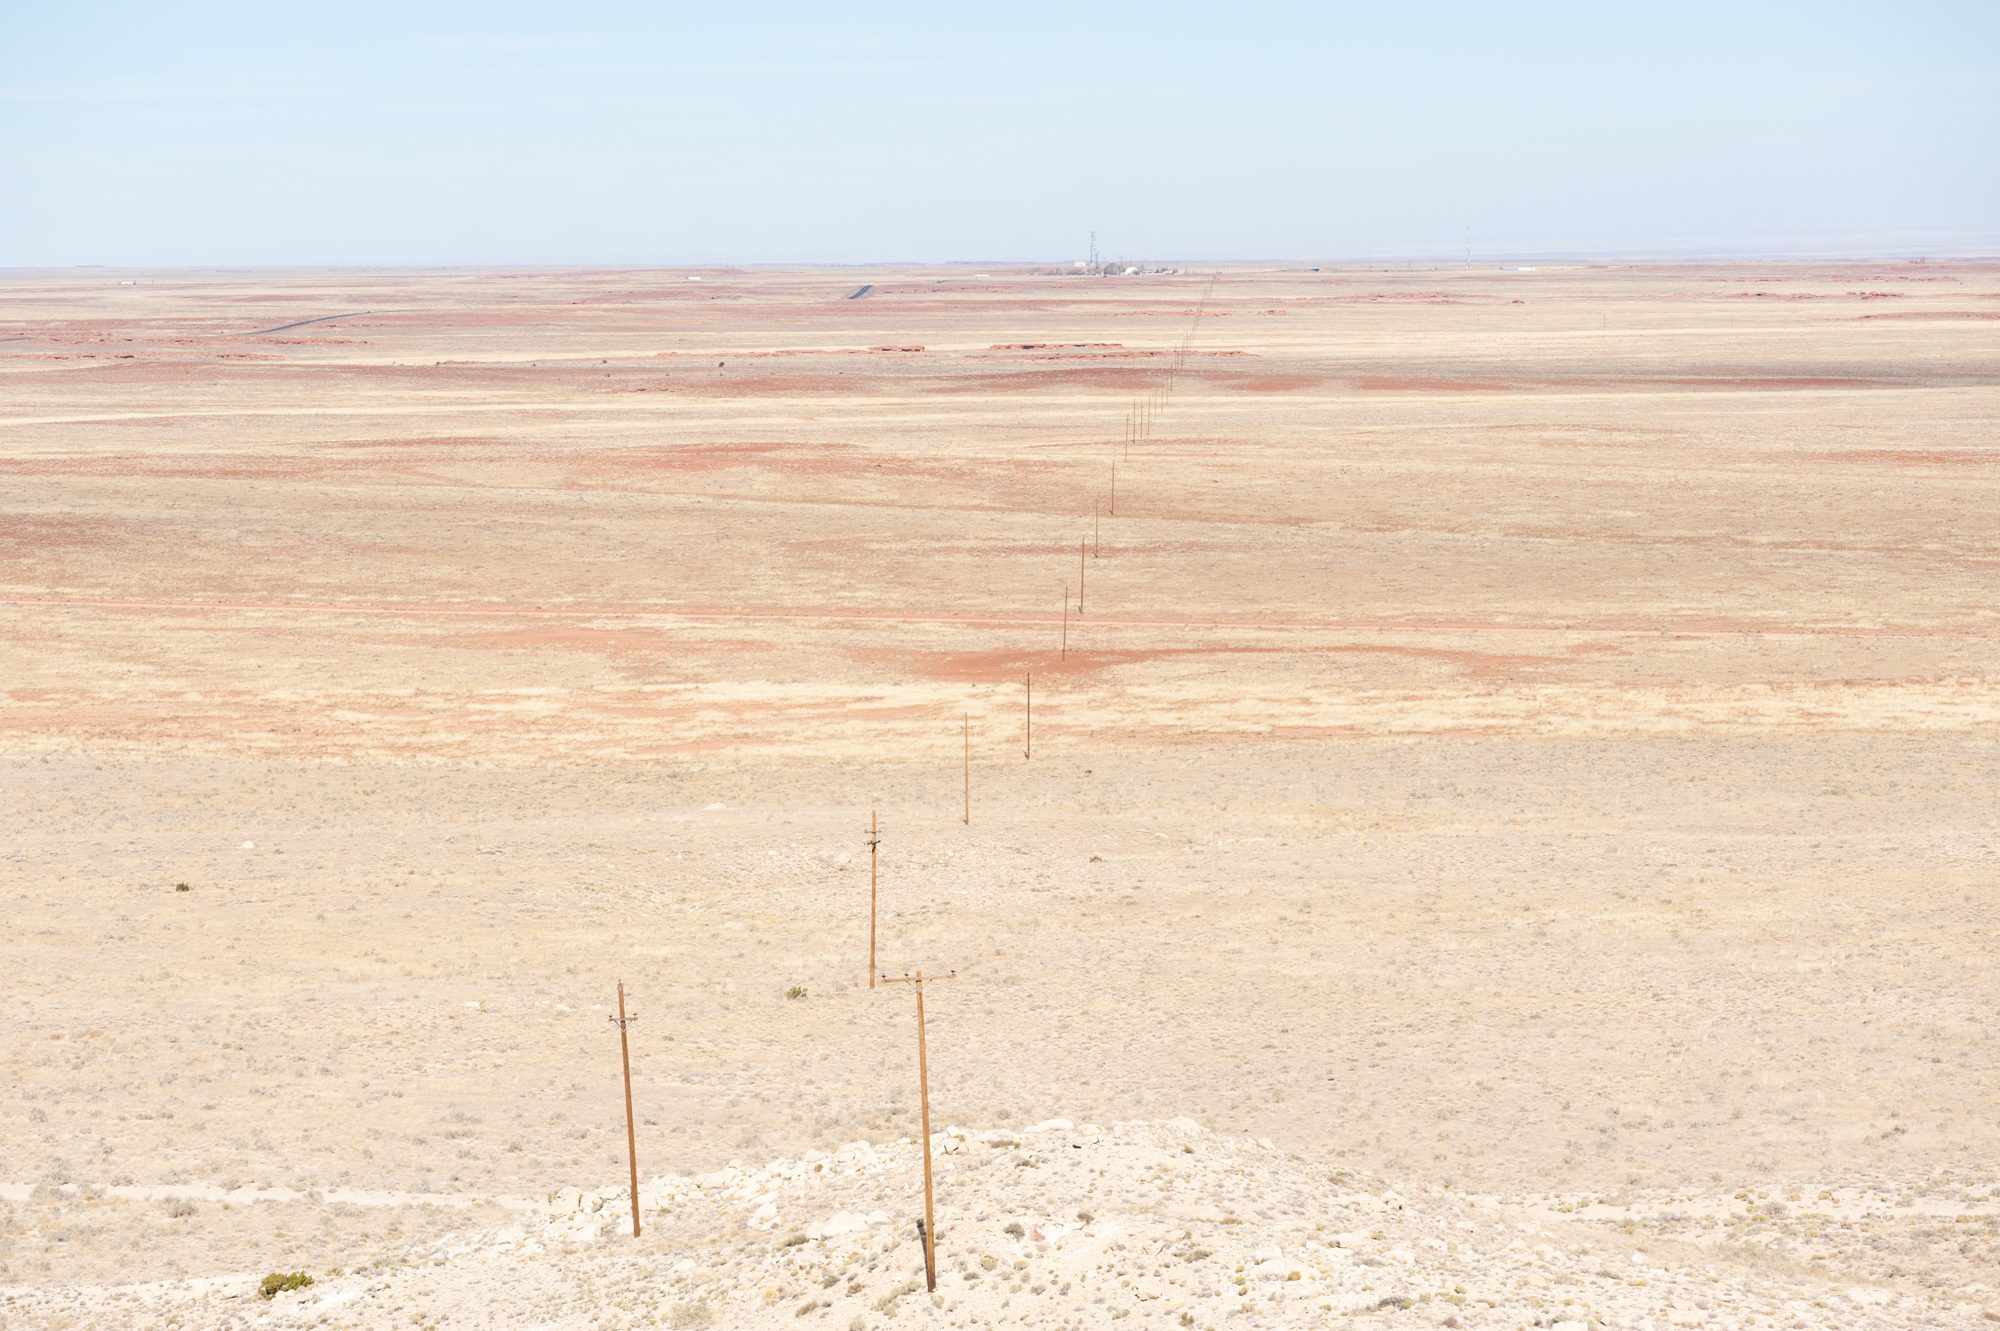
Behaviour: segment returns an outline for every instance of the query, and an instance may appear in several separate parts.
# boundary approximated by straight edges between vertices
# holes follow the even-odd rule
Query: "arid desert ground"
[[[1533,1326],[1978,1327],[2000,1318],[2000,265],[1900,263],[1751,266],[1257,266],[1108,278],[1014,268],[0,273],[0,1326],[46,1326]],[[927,994],[943,1279],[921,1295],[914,1006],[906,987],[868,988],[869,814],[880,818],[880,967],[957,972]],[[625,1134],[612,1000],[628,985],[646,1235],[624,1234]],[[258,1278],[296,1269],[318,1283],[266,1302]]]

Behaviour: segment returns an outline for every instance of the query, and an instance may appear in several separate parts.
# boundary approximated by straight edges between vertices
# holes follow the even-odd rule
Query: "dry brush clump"
[[[301,1271],[292,1272],[274,1272],[265,1276],[258,1287],[259,1296],[267,1301],[273,1299],[280,1293],[311,1287],[315,1282],[313,1276]]]

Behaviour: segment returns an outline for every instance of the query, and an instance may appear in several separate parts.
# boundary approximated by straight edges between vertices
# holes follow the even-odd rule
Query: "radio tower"
[[[1099,258],[1095,231],[1091,230],[1090,235],[1088,269],[1093,275],[1099,270]]]

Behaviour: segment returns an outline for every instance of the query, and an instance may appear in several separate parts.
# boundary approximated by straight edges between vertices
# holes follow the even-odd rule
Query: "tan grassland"
[[[0,1325],[1069,1326],[1979,1326],[2000,1316],[2000,266],[1902,263],[1736,267],[1254,267],[1102,279],[1008,268],[0,274]],[[675,1229],[695,1185],[658,1182],[645,1239],[573,1221],[625,1178],[613,985],[630,991],[641,1174],[666,1181],[875,1142],[823,1203],[726,1179],[698,1234]],[[941,1161],[940,1297],[896,1297],[913,1263],[914,1028],[908,990],[866,987],[869,811],[880,814],[883,966],[958,972],[929,996],[934,1115],[971,1132]],[[834,1239],[784,1243],[836,1204],[870,1220],[876,1262],[792,1269]],[[1155,1280],[1117,1246],[1147,1237],[1231,1272]],[[1126,420],[1192,341],[1149,434],[1127,444]],[[256,1278],[297,1268],[320,1284],[264,1302]],[[1083,610],[1060,624],[1099,507]],[[961,823],[961,721],[972,727],[970,823]],[[1034,757],[1022,753],[1026,674],[1034,673]],[[1184,1155],[1198,1207],[1163,1182]],[[1579,1255],[1534,1276],[1537,1246]],[[1021,1281],[1002,1292],[974,1241]]]

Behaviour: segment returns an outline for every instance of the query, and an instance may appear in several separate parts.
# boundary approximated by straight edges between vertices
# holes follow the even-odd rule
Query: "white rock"
[[[864,1231],[872,1226],[885,1223],[887,1219],[886,1213],[879,1211],[864,1214],[842,1211],[815,1223],[807,1228],[806,1234],[809,1239],[823,1239],[839,1237]]]

